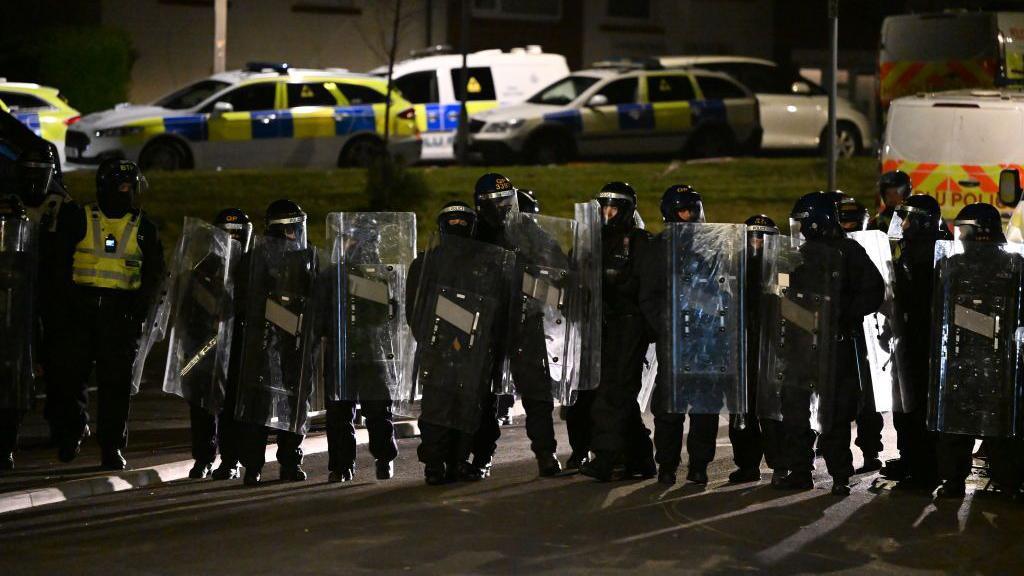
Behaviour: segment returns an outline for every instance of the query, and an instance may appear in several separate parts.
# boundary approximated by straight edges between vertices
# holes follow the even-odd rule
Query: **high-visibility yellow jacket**
[[[106,217],[96,204],[92,203],[86,206],[86,233],[76,247],[73,262],[73,280],[76,285],[121,290],[138,290],[142,283],[142,273],[143,254],[138,241],[139,215],[130,213],[118,219]]]

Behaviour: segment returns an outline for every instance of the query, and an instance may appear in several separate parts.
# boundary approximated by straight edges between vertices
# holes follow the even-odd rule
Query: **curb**
[[[68,501],[157,485],[187,478],[193,463],[191,459],[124,471],[106,475],[68,481],[56,486],[18,491],[0,495],[0,514]],[[302,444],[304,456],[328,451],[326,435],[306,436]],[[418,436],[419,432],[417,422],[413,421],[395,422],[396,437],[400,439]],[[366,428],[358,428],[356,432],[356,445],[368,444],[369,439]],[[266,461],[270,462],[276,460],[276,444],[269,444],[265,452]],[[219,464],[219,457],[213,465]]]

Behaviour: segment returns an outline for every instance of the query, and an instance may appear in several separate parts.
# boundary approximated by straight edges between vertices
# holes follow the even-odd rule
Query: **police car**
[[[490,163],[512,157],[535,163],[563,162],[576,157],[615,156],[645,154],[681,154],[693,157],[718,156],[756,148],[761,135],[757,100],[749,90],[725,74],[695,69],[665,69],[656,63],[605,63],[594,68],[573,73],[541,90],[523,103],[473,115],[470,124],[470,148]]]
[[[62,161],[64,161],[65,137],[66,130],[80,119],[80,113],[70,106],[57,89],[32,83],[8,82],[0,77],[0,109],[7,111],[28,127],[37,135],[55,144]]]
[[[68,134],[66,146],[69,163],[95,166],[108,157],[136,160],[143,169],[230,168],[280,166],[361,166],[384,154],[386,82],[378,77],[335,69],[318,70],[290,68],[287,64],[249,63],[245,69],[220,73],[189,85],[148,105],[119,105],[113,109],[85,116]],[[389,119],[391,129],[387,151],[402,162],[413,163],[419,159],[421,145],[413,106],[394,92]]]
[[[423,160],[449,160],[454,158],[453,144],[460,117],[460,85],[462,70],[462,55],[453,53],[448,46],[438,46],[414,52],[409,59],[396,63],[393,70],[394,84],[406,99],[415,104],[419,126],[423,139]],[[567,75],[570,71],[563,55],[544,53],[540,46],[528,46],[504,52],[499,49],[483,50],[467,55],[466,95],[468,113],[472,114],[495,108],[501,105],[520,103],[541,88]],[[387,66],[371,70],[372,74],[387,75]]]

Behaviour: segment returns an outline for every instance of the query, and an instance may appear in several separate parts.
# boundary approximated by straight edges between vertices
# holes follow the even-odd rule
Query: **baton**
[[[182,369],[179,374],[180,377],[185,377],[208,353],[216,344],[218,339],[215,335],[198,351]]]

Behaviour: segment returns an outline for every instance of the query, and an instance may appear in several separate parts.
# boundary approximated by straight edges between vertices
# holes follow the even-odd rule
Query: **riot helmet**
[[[485,223],[495,228],[502,228],[509,213],[518,209],[517,193],[510,180],[497,173],[487,173],[480,177],[475,184],[474,199],[478,216]]]
[[[477,215],[473,208],[464,202],[460,201],[452,201],[445,204],[437,214],[436,219],[439,231],[444,236],[450,235],[468,238],[473,237],[476,226]]]
[[[958,214],[954,222],[954,236],[955,240],[1001,243],[1006,241],[1002,228],[1002,219],[998,210],[990,204],[979,202],[964,207]]]
[[[899,170],[894,170],[883,173],[878,182],[878,192],[880,201],[885,205],[888,210],[893,209],[913,194],[913,186],[912,181],[908,174]]]
[[[638,224],[635,219],[637,200],[637,195],[633,187],[629,183],[615,181],[605,184],[601,189],[596,198],[601,208],[602,226],[618,230],[629,230]]]
[[[527,189],[516,189],[518,206],[521,213],[532,213],[536,214],[540,213],[540,207],[534,191]]]
[[[840,223],[845,232],[853,232],[866,230],[869,218],[869,212],[865,206],[856,199],[850,196],[843,195],[838,204]]]
[[[771,236],[779,234],[779,230],[775,222],[770,218],[762,213],[758,215],[752,216],[745,221],[747,228],[747,248],[749,256],[759,257],[763,254],[764,236]]]
[[[134,162],[118,159],[108,159],[101,163],[96,173],[97,201],[102,212],[108,217],[119,218],[130,212],[135,212],[139,210],[141,197],[147,187],[147,182],[139,168]]]
[[[279,199],[269,205],[266,212],[265,231],[267,236],[293,241],[302,249],[307,248],[307,215],[297,203],[287,199]]]
[[[660,207],[663,219],[667,223],[680,222],[705,223],[705,216],[702,201],[700,194],[688,185],[683,184],[671,186],[665,190],[662,197]]]
[[[889,238],[894,240],[911,239],[920,236],[927,236],[935,239],[940,235],[941,217],[941,209],[936,199],[926,194],[914,194],[896,207],[889,227],[888,234]]]
[[[24,204],[32,207],[36,207],[42,204],[53,181],[59,177],[59,158],[53,145],[47,141],[46,146],[39,145],[27,148],[18,156],[15,165],[18,190]]]
[[[805,238],[809,240],[821,238],[835,238],[843,236],[843,231],[840,225],[835,192],[831,193],[814,192],[801,197],[795,204],[790,216],[791,234]]]
[[[215,226],[225,231],[235,240],[240,244],[243,253],[247,252],[249,248],[253,230],[253,225],[250,218],[246,212],[239,208],[226,208],[217,214],[214,222]]]

